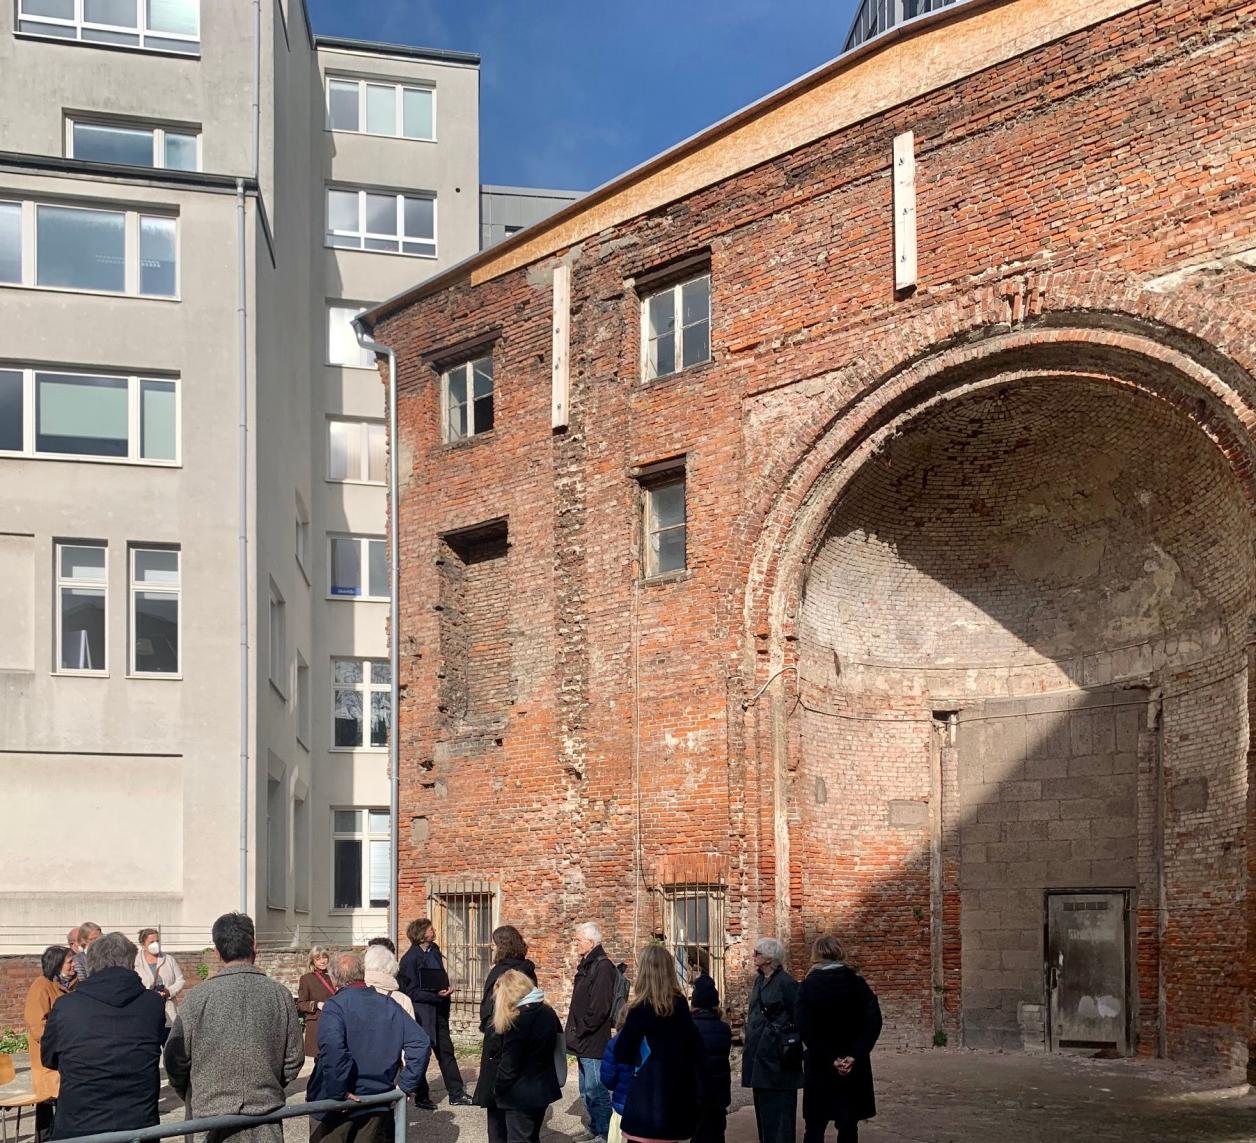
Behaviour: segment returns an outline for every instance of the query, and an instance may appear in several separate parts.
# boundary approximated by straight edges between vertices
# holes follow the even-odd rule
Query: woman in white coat
[[[161,949],[158,929],[149,928],[139,931],[138,948],[134,969],[146,987],[158,992],[165,1001],[166,1025],[168,1030],[172,1027],[177,1015],[177,1006],[175,998],[185,985],[184,976],[175,958]]]

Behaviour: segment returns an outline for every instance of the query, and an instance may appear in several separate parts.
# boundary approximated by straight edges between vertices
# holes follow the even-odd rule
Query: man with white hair
[[[575,977],[565,1032],[566,1046],[577,1056],[579,1067],[579,1089],[589,1117],[588,1133],[577,1138],[575,1143],[605,1142],[609,1128],[611,1112],[610,1094],[603,1085],[600,1077],[602,1057],[612,1034],[612,1016],[618,980],[618,971],[603,949],[600,929],[595,923],[587,922],[575,928],[575,947],[580,958]]]
[[[353,1099],[388,1092],[396,1084],[407,1096],[416,1090],[426,1070],[431,1050],[430,1040],[418,1023],[390,998],[366,985],[363,957],[350,951],[334,954],[328,967],[337,991],[325,1003],[319,1018],[317,1062],[306,1091],[308,1101]],[[311,1143],[394,1143],[395,1130],[392,1106],[371,1106],[351,1111],[315,1114],[311,1123]]]

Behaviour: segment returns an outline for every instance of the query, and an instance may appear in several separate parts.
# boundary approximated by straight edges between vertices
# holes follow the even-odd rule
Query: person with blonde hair
[[[835,935],[822,935],[813,945],[813,966],[798,989],[797,1026],[807,1050],[803,1096],[804,1143],[823,1143],[829,1123],[836,1125],[838,1143],[858,1143],[858,1121],[875,1117],[876,1108],[870,1055],[882,1029],[882,1017],[875,993],[858,973],[846,964],[842,945]]]
[[[318,1022],[326,1001],[335,993],[335,987],[329,975],[330,950],[314,944],[310,949],[307,961],[308,970],[298,981],[297,1009],[304,1021],[304,1052],[307,1058],[317,1056],[318,1032]]]
[[[488,1143],[538,1143],[546,1109],[561,1097],[564,1078],[559,1073],[559,1061],[565,1073],[566,1060],[562,1024],[533,980],[519,970],[509,969],[500,974],[494,986],[493,1018],[486,1037],[482,1068],[473,1100],[487,1111]]]
[[[673,1141],[690,1139],[698,1125],[699,1109],[705,1087],[702,1042],[686,1001],[678,985],[674,958],[661,944],[650,944],[641,952],[622,1030],[615,1043],[614,1061],[636,1068],[622,1116],[621,1129],[625,1140]]]

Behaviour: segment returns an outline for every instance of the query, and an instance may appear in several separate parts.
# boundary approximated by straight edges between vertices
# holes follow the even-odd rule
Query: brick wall
[[[942,1029],[957,1030],[960,995],[987,970],[963,961],[961,741],[936,776],[935,713],[976,710],[988,700],[1129,682],[1163,694],[1163,775],[1140,763],[1137,804],[1182,789],[1171,818],[1141,832],[1122,873],[1138,891],[1149,862],[1164,861],[1168,923],[1142,895],[1137,910],[1141,1047],[1165,1031],[1169,1054],[1230,1068],[1247,1055],[1247,709],[1241,654],[1250,612],[1256,338],[1244,252],[1256,247],[1256,122],[1237,76],[1256,70],[1256,3],[1160,0],[1004,62],[648,214],[619,222],[550,260],[471,285],[462,280],[381,322],[376,335],[398,351],[402,487],[401,815],[418,824],[400,839],[402,914],[422,913],[430,877],[484,876],[500,884],[499,914],[529,936],[545,988],[562,997],[574,966],[569,926],[598,919],[615,958],[628,955],[657,922],[657,885],[713,857],[727,882],[728,1000],[743,1000],[750,938],[779,930],[804,968],[804,944],[822,928],[842,931],[887,1006],[893,1037],[923,1041],[934,1032],[934,936],[941,931]],[[640,301],[633,279],[705,250],[712,278],[712,361],[650,384],[640,381]],[[484,335],[494,339],[495,430],[456,448],[439,439],[439,379],[427,356]],[[641,582],[638,467],[683,456],[687,482],[688,570],[658,582]],[[889,160],[893,136],[916,133],[921,286],[904,297],[893,293]],[[509,555],[478,567],[497,613],[467,611],[460,634],[442,612],[454,575],[440,563],[448,535],[507,520]],[[572,267],[570,426],[550,431],[551,268],[560,258]],[[499,718],[492,732],[449,718],[450,680],[481,672],[483,701]],[[1058,798],[1025,787],[1007,801],[1061,821]],[[1091,849],[1130,817],[1126,808],[1085,818]],[[934,812],[945,822],[939,858],[928,841]],[[1143,991],[1164,960],[1164,993]]]

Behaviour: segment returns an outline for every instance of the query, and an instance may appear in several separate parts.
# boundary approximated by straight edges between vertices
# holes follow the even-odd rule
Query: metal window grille
[[[702,973],[707,973],[713,978],[722,998],[725,994],[725,907],[727,892],[723,884],[704,878],[693,881],[674,881],[658,887],[662,940],[675,959],[679,981],[687,996],[695,978]]]
[[[452,998],[454,1015],[477,1018],[484,981],[492,965],[491,934],[496,924],[497,886],[479,879],[441,883],[428,889],[431,914],[453,991]]]

